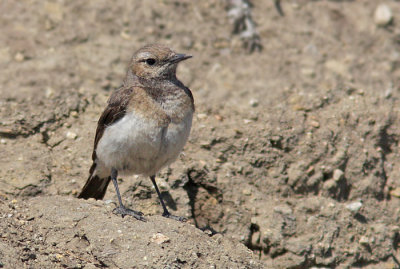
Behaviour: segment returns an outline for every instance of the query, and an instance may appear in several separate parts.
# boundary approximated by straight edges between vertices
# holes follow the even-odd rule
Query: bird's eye
[[[148,58],[150,59],[146,59],[145,63],[146,61],[146,64],[150,65],[154,65],[156,62],[156,60],[152,58]]]

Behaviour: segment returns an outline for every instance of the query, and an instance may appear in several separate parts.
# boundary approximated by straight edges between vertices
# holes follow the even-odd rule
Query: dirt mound
[[[1,237],[5,238],[0,248],[0,262],[4,268],[15,268],[15,262],[23,263],[34,268],[49,268],[55,265],[66,268],[96,268],[100,267],[131,268],[135,267],[166,268],[261,268],[259,262],[254,259],[252,252],[240,243],[228,240],[219,235],[209,236],[192,225],[167,219],[160,216],[152,217],[147,217],[147,222],[136,221],[129,217],[123,218],[109,213],[115,206],[109,203],[81,200],[58,196],[41,198],[33,198],[23,203],[15,202],[2,205]],[[21,236],[26,240],[20,241]]]

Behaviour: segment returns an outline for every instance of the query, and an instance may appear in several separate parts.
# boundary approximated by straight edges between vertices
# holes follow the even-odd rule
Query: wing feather
[[[130,96],[133,90],[133,87],[122,87],[114,92],[111,96],[108,101],[108,106],[106,107],[98,121],[94,143],[94,149],[92,155],[92,160],[95,161],[96,157],[96,152],[97,146],[101,138],[102,137],[107,126],[109,126],[113,124],[123,117],[126,113],[128,104],[130,100]]]

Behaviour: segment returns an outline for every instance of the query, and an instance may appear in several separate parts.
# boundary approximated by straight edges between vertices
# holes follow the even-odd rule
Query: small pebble
[[[207,114],[203,113],[198,113],[197,116],[198,119],[203,119],[207,118]]]
[[[398,187],[390,191],[390,195],[395,197],[400,198],[400,187]]]
[[[79,194],[80,192],[81,191],[77,189],[73,189],[71,192],[72,196],[73,194],[74,196]]]
[[[355,213],[357,213],[362,206],[362,203],[359,201],[355,202],[353,202],[349,204],[346,205],[346,208],[351,211]]]
[[[380,4],[376,9],[375,11],[374,18],[375,24],[379,26],[385,26],[391,23],[393,19],[393,15],[391,10],[390,7],[384,4]]]
[[[79,118],[77,117],[79,116],[77,111],[71,111],[70,115],[75,118]]]
[[[22,53],[19,52],[15,54],[14,58],[17,62],[21,62],[24,61],[25,57]]]
[[[343,171],[339,169],[335,169],[333,173],[333,179],[336,181],[338,181],[342,179],[344,175],[344,172]]]
[[[251,194],[251,190],[249,189],[243,189],[242,193],[247,196],[250,196]]]
[[[302,74],[308,77],[315,77],[316,74],[314,69],[310,68],[303,68],[300,70]]]
[[[208,235],[208,236],[212,236],[212,231],[208,229],[204,230],[204,233]]]
[[[169,189],[169,185],[164,181],[160,181],[159,183],[158,181],[158,185],[160,189],[164,190],[168,190]]]
[[[131,36],[127,30],[123,30],[125,31],[121,31],[120,35],[122,38],[126,40],[130,40],[131,38]]]
[[[223,117],[222,116],[217,114],[217,115],[214,116],[216,120],[221,121],[223,120]]]
[[[73,140],[77,138],[77,134],[71,131],[69,131],[66,133],[66,137],[69,139]]]
[[[348,70],[348,66],[345,64],[337,60],[332,60],[334,59],[326,61],[325,66],[328,70],[340,75],[345,76],[349,73]]]
[[[277,206],[273,208],[274,212],[286,215],[289,215],[293,213],[292,209],[289,206],[285,205],[280,205],[282,206]]]
[[[360,244],[366,246],[370,245],[369,244],[369,238],[365,236],[361,236],[360,240],[359,241]]]
[[[57,260],[61,260],[63,257],[64,256],[60,254],[56,254],[55,256]]]
[[[259,103],[257,99],[251,99],[249,102],[250,106],[252,107],[256,107],[260,104]]]
[[[51,87],[47,87],[46,90],[45,94],[46,98],[50,98],[54,95],[54,91]]]
[[[319,122],[315,120],[311,120],[310,123],[311,126],[315,128],[319,128],[320,126]]]
[[[337,183],[334,180],[330,179],[326,181],[323,184],[323,189],[327,190],[331,190],[337,187]]]
[[[6,144],[8,142],[4,139],[0,139],[0,143],[2,144]]]
[[[161,233],[155,233],[157,234],[153,234],[151,241],[155,243],[160,244],[166,243],[170,241],[170,238]]]

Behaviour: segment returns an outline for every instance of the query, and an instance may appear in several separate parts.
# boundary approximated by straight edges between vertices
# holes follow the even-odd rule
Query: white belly
[[[102,137],[99,142],[96,150],[97,158],[97,166],[96,173],[100,176],[109,176],[111,168],[115,168],[121,174],[142,174],[148,176],[154,175],[163,167],[169,164],[175,160],[184,146],[188,138],[191,127],[193,113],[188,113],[182,121],[178,122],[173,121],[168,125],[164,127],[157,126],[157,122],[145,119],[131,112],[112,125],[106,128]]]

